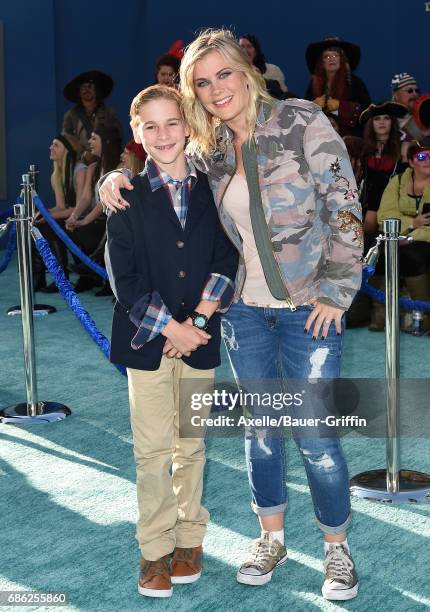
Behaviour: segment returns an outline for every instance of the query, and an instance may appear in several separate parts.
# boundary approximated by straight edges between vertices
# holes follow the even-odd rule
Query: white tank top
[[[249,192],[245,176],[236,173],[233,177],[228,187],[223,199],[223,206],[225,210],[231,217],[234,221],[236,225],[243,242],[244,261],[246,270],[246,277],[241,296],[245,304],[263,307],[281,307],[285,308],[286,303],[273,297],[267,285],[253,234],[249,208]]]

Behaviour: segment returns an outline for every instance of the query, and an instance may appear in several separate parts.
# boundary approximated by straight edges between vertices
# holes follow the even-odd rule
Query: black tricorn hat
[[[68,100],[76,103],[80,101],[79,92],[80,86],[84,83],[94,83],[97,90],[97,94],[100,99],[105,99],[111,93],[113,86],[113,80],[109,75],[97,70],[92,70],[80,74],[73,79],[64,87],[63,92],[64,97]]]
[[[421,130],[426,130],[430,128],[430,94],[427,93],[420,96],[415,102],[413,113],[413,116],[418,126]]]
[[[362,112],[359,118],[359,123],[363,125],[371,118],[380,115],[389,115],[394,117],[399,118],[403,117],[409,112],[407,107],[402,104],[391,101],[387,101],[380,103],[376,104],[372,103]]]
[[[330,36],[320,41],[314,42],[309,44],[306,50],[306,60],[310,73],[314,73],[316,63],[322,52],[331,48],[337,47],[343,50],[347,58],[351,71],[355,70],[360,61],[361,51],[359,46],[336,37]]]

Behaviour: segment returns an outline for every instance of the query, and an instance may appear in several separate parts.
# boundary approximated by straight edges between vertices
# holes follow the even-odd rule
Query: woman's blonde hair
[[[73,192],[73,173],[74,167],[81,151],[81,145],[79,140],[73,135],[65,133],[61,133],[59,136],[54,138],[54,140],[58,140],[64,147],[64,153],[62,159],[53,162],[53,170],[51,178],[54,189],[64,193],[67,201],[67,194]],[[69,146],[66,146],[68,142]]]
[[[183,98],[182,102],[187,123],[191,131],[189,143],[187,149],[189,153],[204,157],[208,155],[210,151],[216,147],[216,129],[220,124],[220,120],[209,113],[198,99],[195,93],[193,78],[194,64],[212,51],[217,51],[222,55],[231,69],[242,72],[245,76],[249,93],[249,100],[246,118],[248,127],[248,139],[252,138],[257,120],[258,110],[263,101],[273,106],[274,101],[266,89],[264,78],[253,66],[235,38],[232,32],[222,29],[206,29],[187,48],[181,62],[180,73],[181,90]]]

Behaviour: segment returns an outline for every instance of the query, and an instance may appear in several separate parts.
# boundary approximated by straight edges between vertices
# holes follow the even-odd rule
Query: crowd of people
[[[258,39],[249,33],[236,40],[230,32],[212,29],[199,35],[184,54],[177,44],[155,64],[156,84],[135,95],[130,110],[132,137],[121,154],[121,129],[117,116],[104,102],[114,85],[108,75],[95,71],[81,74],[65,87],[64,94],[75,105],[64,117],[63,131],[51,142],[52,182],[56,205],[50,212],[89,256],[100,260],[106,243],[105,258],[110,282],[98,294],[115,293],[111,359],[127,367],[139,507],[137,538],[141,552],[138,592],[148,597],[171,597],[174,585],[198,581],[202,572],[202,543],[209,516],[201,501],[205,447],[201,436],[180,436],[180,422],[185,416],[178,389],[183,378],[193,381],[193,391],[212,379],[219,361],[221,331],[238,385],[272,381],[278,391],[296,394],[310,381],[309,395],[300,412],[320,424],[331,397],[330,381],[339,376],[345,320],[352,326],[368,321],[370,330],[384,329],[383,313],[377,303],[352,302],[361,282],[363,245],[372,246],[384,218],[400,217],[402,234],[411,238],[400,245],[400,267],[410,298],[430,301],[430,95],[422,96],[412,75],[400,72],[391,79],[391,99],[372,104],[366,85],[353,73],[360,61],[360,47],[334,37],[310,44],[305,54],[311,78],[304,100],[291,93],[280,67],[267,62]],[[324,548],[323,597],[332,600],[349,600],[358,595],[358,578],[346,534],[351,521],[348,467],[338,438],[318,423],[314,434],[306,424],[293,433],[304,464]],[[284,437],[270,427],[249,425],[245,435],[245,453],[253,507],[261,531],[235,576],[242,585],[264,585],[287,559],[284,526],[287,497]],[[67,263],[67,252],[39,216],[40,226],[49,238],[63,266],[81,274],[75,289],[81,292],[98,284],[84,265]],[[37,289],[49,292],[40,260],[35,269]],[[382,287],[384,268],[380,260],[373,283]],[[323,378],[325,392],[315,382]]]

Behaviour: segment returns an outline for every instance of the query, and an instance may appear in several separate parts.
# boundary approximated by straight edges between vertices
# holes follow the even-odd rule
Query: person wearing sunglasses
[[[408,113],[399,120],[399,127],[401,131],[402,140],[411,142],[414,141],[422,142],[424,138],[430,135],[430,130],[423,129],[423,126],[418,124],[414,116],[414,112],[417,100],[421,93],[415,78],[407,73],[400,73],[393,76],[391,83],[393,101],[394,101],[407,107]]]
[[[399,253],[400,274],[404,277],[411,299],[430,302],[430,149],[430,138],[421,144],[415,142],[409,147],[407,155],[409,164],[409,168],[402,174],[392,178],[384,191],[377,217],[380,225],[388,218],[398,218],[401,222],[400,235],[408,235],[413,241],[400,241],[401,247]],[[430,332],[430,316],[424,312],[423,328],[426,333]]]

